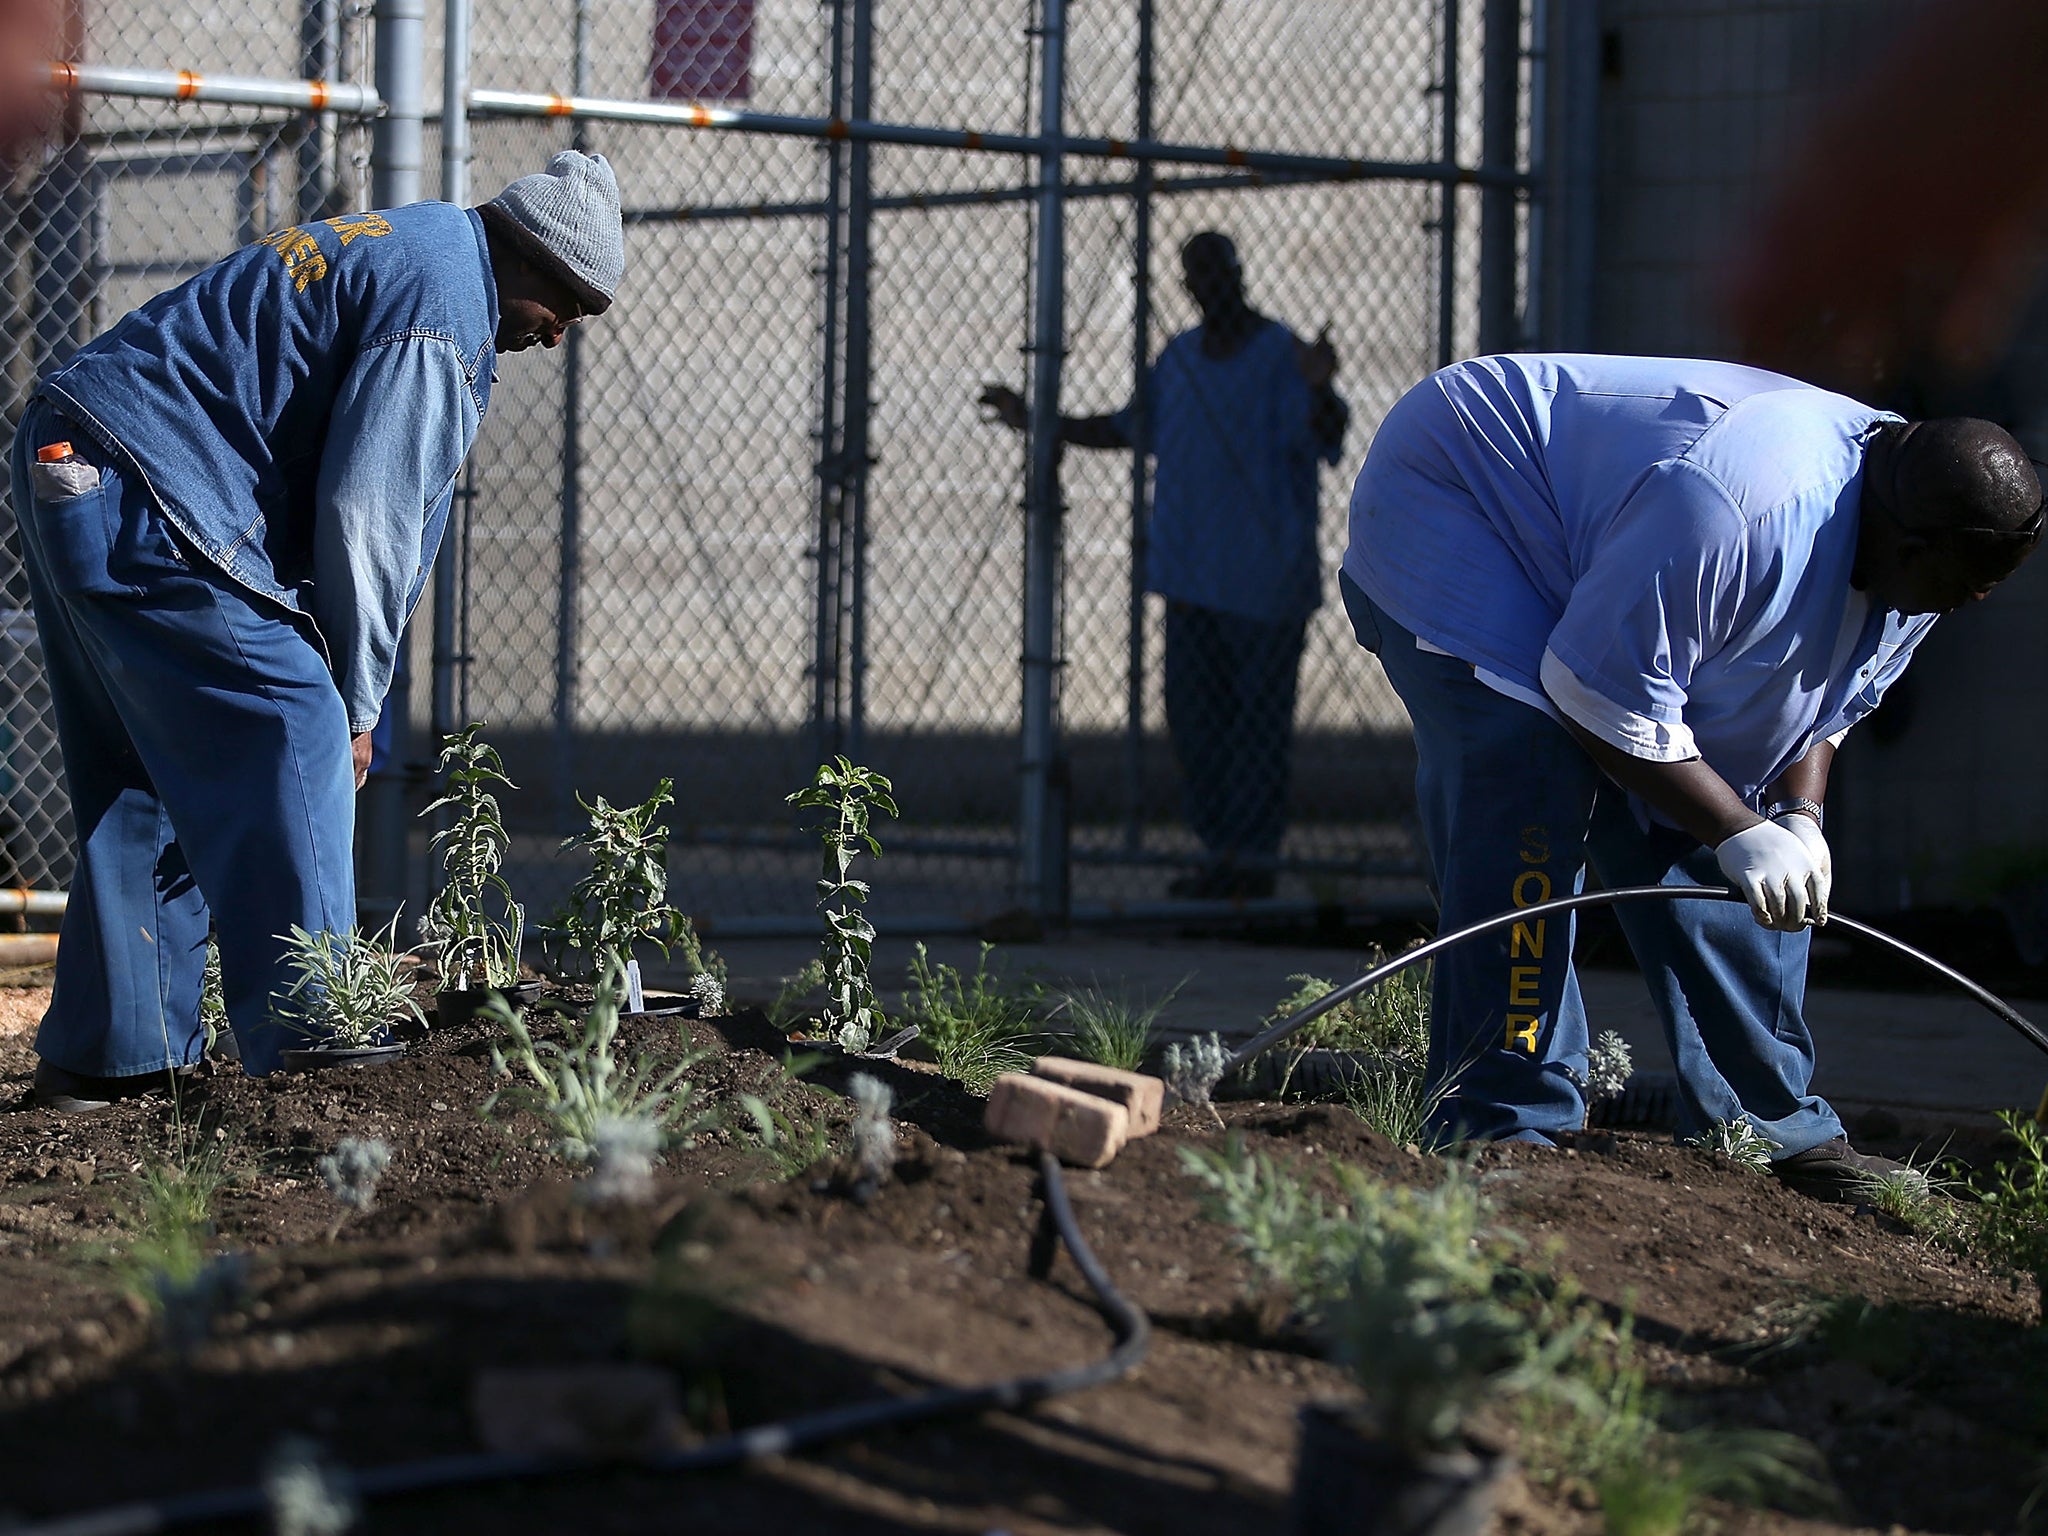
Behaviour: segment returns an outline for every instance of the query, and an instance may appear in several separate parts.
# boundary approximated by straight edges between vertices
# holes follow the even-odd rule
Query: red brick
[[[1036,1075],[1121,1104],[1128,1114],[1128,1138],[1135,1139],[1157,1131],[1163,1106],[1164,1084],[1159,1078],[1070,1058],[1040,1057],[1033,1068]]]
[[[996,1081],[985,1114],[985,1128],[996,1138],[1052,1151],[1062,1161],[1082,1167],[1101,1167],[1112,1161],[1128,1137],[1129,1116],[1121,1104],[1039,1077],[1008,1073]]]

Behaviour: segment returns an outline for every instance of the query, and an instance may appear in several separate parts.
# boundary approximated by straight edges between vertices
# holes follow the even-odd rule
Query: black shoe
[[[1915,1173],[1909,1165],[1853,1150],[1845,1135],[1773,1162],[1772,1173],[1787,1187],[1816,1199],[1839,1203],[1870,1203],[1874,1184],[1890,1176]]]
[[[96,1077],[71,1072],[45,1060],[38,1060],[30,1095],[36,1105],[69,1114],[98,1112],[109,1108],[113,1102],[162,1090],[193,1073],[190,1067],[118,1077]]]

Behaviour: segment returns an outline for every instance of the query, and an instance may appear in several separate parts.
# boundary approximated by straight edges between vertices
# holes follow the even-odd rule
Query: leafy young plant
[[[449,824],[431,837],[430,848],[439,851],[444,878],[422,925],[422,938],[438,946],[444,985],[508,987],[517,983],[525,915],[501,869],[510,844],[493,787],[513,788],[496,750],[479,739],[481,724],[473,724],[445,738],[435,769],[444,781],[443,792],[420,813],[423,817],[447,811]]]
[[[1424,962],[1387,978],[1368,991],[1341,1002],[1306,1025],[1282,1047],[1290,1053],[1281,1079],[1280,1096],[1284,1098],[1309,1050],[1335,1050],[1353,1055],[1337,1080],[1341,1090],[1368,1124],[1393,1138],[1412,1123],[1414,1129],[1397,1137],[1402,1143],[1419,1140],[1422,1120],[1448,1090],[1448,1084],[1432,1096],[1425,1089],[1429,1045],[1430,965]],[[1278,1001],[1266,1019],[1275,1023],[1337,991],[1335,983],[1305,972],[1289,976],[1296,989]],[[1377,946],[1367,955],[1366,970],[1374,969],[1389,957]]]
[[[673,803],[672,780],[663,778],[648,799],[636,806],[613,807],[601,795],[593,802],[576,797],[589,819],[589,830],[564,840],[560,847],[588,852],[593,863],[588,874],[573,887],[554,924],[568,971],[588,977],[600,977],[614,961],[623,974],[638,941],[653,942],[667,956],[672,945],[682,944],[695,969],[703,968],[686,916],[667,902],[666,842],[669,829],[656,821],[663,808]]]
[[[203,1037],[203,1054],[212,1055],[219,1040],[232,1029],[226,1007],[220,955],[216,940],[209,934],[204,960],[199,1011],[199,1020]]]
[[[317,1167],[329,1195],[347,1212],[365,1212],[373,1206],[378,1185],[392,1160],[392,1148],[383,1138],[361,1138],[341,1137],[332,1152],[319,1158]]]
[[[881,1037],[887,1022],[871,983],[870,969],[875,930],[862,911],[871,887],[851,874],[861,851],[879,858],[882,849],[872,830],[874,817],[899,815],[890,779],[839,756],[818,768],[813,784],[786,797],[797,809],[819,809],[830,813],[820,832],[824,864],[817,888],[826,926],[822,955],[828,999],[822,1022],[829,1036],[849,1052],[865,1052]]]
[[[1979,1180],[1978,1240],[1996,1261],[2033,1276],[2044,1293],[2048,1293],[2048,1127],[2019,1113],[2005,1112],[1999,1118],[2015,1144],[2014,1151]]]
[[[716,1117],[698,1102],[696,1086],[686,1078],[703,1053],[687,1051],[665,1060],[648,1051],[626,1064],[616,1057],[621,1003],[625,985],[623,965],[614,954],[606,959],[593,1002],[565,1043],[535,1038],[528,1025],[526,1010],[512,1008],[502,996],[494,996],[483,1011],[500,1027],[501,1037],[492,1048],[493,1071],[506,1082],[482,1104],[483,1114],[522,1110],[538,1117],[548,1128],[547,1146],[555,1155],[576,1168],[592,1165],[607,1146],[625,1155],[651,1138],[655,1149],[689,1142]]]
[[[920,1040],[931,1049],[941,1071],[976,1093],[987,1093],[998,1077],[1010,1072],[1029,1070],[1035,1052],[1028,1047],[1037,1041],[1037,1011],[1043,992],[1034,986],[1011,987],[988,965],[993,945],[982,943],[974,972],[969,976],[950,964],[931,962],[924,944],[918,943],[910,963],[907,1003],[910,1018],[918,1027]]]
[[[313,933],[294,925],[287,937],[285,963],[295,976],[288,989],[273,1002],[273,1015],[287,1028],[327,1047],[365,1048],[386,1042],[391,1024],[407,1015],[424,1025],[424,1016],[415,1000],[412,977],[394,946],[398,917],[384,929],[369,936],[356,929]]]
[[[240,1287],[244,1262],[239,1255],[212,1252],[219,1194],[231,1179],[219,1145],[188,1141],[181,1113],[170,1155],[146,1159],[122,1218],[131,1236],[114,1261],[124,1287],[153,1312],[166,1342],[181,1355],[204,1341],[217,1315],[232,1303]]]
[[[1623,1093],[1633,1069],[1632,1050],[1627,1041],[1616,1031],[1606,1029],[1593,1043],[1589,1052],[1587,1090],[1591,1097],[1608,1097]]]
[[[1133,1002],[1126,993],[1111,994],[1097,985],[1066,995],[1065,1007],[1075,1027],[1065,1043],[1082,1059],[1121,1070],[1139,1071],[1150,1054],[1158,1019],[1189,980],[1186,976],[1155,1002]]]

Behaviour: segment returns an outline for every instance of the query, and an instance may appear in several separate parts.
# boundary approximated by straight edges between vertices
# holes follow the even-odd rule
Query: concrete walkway
[[[2011,1107],[2033,1109],[2048,1081],[2048,1059],[1976,1003],[1959,996],[1817,989],[1808,1001],[1818,1054],[1815,1089],[1841,1104],[1969,1114]],[[1082,934],[1043,944],[998,947],[992,958],[1002,974],[1036,980],[1057,991],[1092,985],[1147,1002],[1183,983],[1161,1023],[1171,1036],[1216,1031],[1228,1038],[1248,1036],[1291,985],[1289,975],[1306,972],[1342,982],[1363,970],[1359,952],[1267,947],[1222,940]],[[1593,1030],[1614,1029],[1630,1042],[1638,1070],[1669,1071],[1670,1063],[1647,991],[1634,971],[1587,971],[1581,979]],[[789,939],[751,939],[717,944],[730,967],[734,997],[761,1005],[774,995],[782,980],[818,952],[814,943]],[[877,946],[875,973],[887,1004],[899,1005],[912,941],[884,938]],[[928,940],[932,959],[972,970],[978,949],[971,939]],[[2021,1013],[2048,1029],[2048,1004],[2020,1004]]]

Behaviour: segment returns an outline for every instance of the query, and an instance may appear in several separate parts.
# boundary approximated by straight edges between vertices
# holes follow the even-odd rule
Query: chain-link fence
[[[681,903],[726,929],[809,918],[815,857],[782,801],[838,750],[894,776],[903,808],[876,893],[877,914],[897,923],[974,921],[1013,906],[1019,875],[1028,445],[975,403],[992,383],[1031,394],[1044,18],[1041,0],[653,0],[474,0],[470,196],[477,201],[571,142],[612,159],[628,206],[627,280],[613,308],[555,353],[507,358],[455,512],[439,624],[423,609],[412,634],[407,799],[422,804],[424,743],[456,718],[485,720],[522,790],[510,799],[524,893],[543,911],[574,874],[549,856],[584,794],[639,800],[665,775],[677,782],[673,871]],[[1251,880],[1219,885],[1217,850],[1189,826],[1189,707],[1167,729],[1164,602],[1135,589],[1152,493],[1130,450],[1067,449],[1060,467],[1054,737],[1041,774],[1067,864],[1059,895],[1080,912],[1147,905],[1169,893],[1371,901],[1417,890],[1406,719],[1334,602],[1349,483],[1380,416],[1423,373],[1478,344],[1487,297],[1481,202],[1502,192],[1525,251],[1530,143],[1528,36],[1517,18],[1505,74],[1486,48],[1486,8],[1448,0],[1127,0],[1075,8],[1063,24],[1062,140],[1193,146],[1180,161],[1080,152],[1064,159],[1063,407],[1071,416],[1113,412],[1132,402],[1141,364],[1198,318],[1180,282],[1179,247],[1204,228],[1234,237],[1253,306],[1309,339],[1327,327],[1351,416],[1334,467],[1319,471],[1313,529],[1323,598],[1303,634],[1283,834],[1243,853]],[[6,206],[7,400],[16,411],[34,371],[140,299],[265,228],[365,202],[368,134],[347,115],[82,97],[63,145],[16,177]],[[224,26],[117,0],[89,28],[90,57],[114,63],[295,78],[366,79],[368,18],[335,0],[255,0]],[[11,882],[62,883],[67,842],[17,571],[10,567],[4,698]],[[511,90],[572,90],[579,102],[697,101],[697,127],[512,101]],[[1209,742],[1209,777],[1236,786],[1270,756],[1271,719],[1252,755]],[[1353,162],[1246,168],[1246,149]],[[428,16],[425,78],[440,78],[440,18]],[[415,832],[407,872],[415,911],[427,861]],[[1511,309],[1528,290],[1518,255],[1506,278]]]

